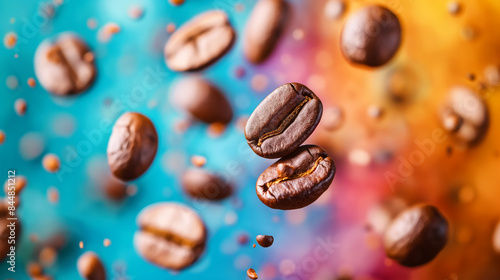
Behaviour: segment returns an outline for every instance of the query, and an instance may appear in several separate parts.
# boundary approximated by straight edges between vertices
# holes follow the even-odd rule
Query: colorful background
[[[21,195],[18,213],[24,229],[17,250],[17,273],[8,273],[6,262],[0,265],[0,278],[28,279],[25,265],[40,258],[40,251],[53,236],[64,235],[66,240],[45,272],[57,279],[78,279],[76,260],[86,250],[94,251],[102,258],[110,279],[245,279],[248,267],[254,268],[262,279],[308,279],[327,280],[349,275],[358,280],[425,279],[500,279],[500,256],[494,253],[492,242],[493,229],[500,216],[499,198],[500,134],[498,129],[500,98],[497,87],[485,83],[484,71],[488,66],[500,64],[500,3],[494,0],[460,1],[460,12],[454,15],[448,12],[449,2],[440,0],[346,1],[345,14],[336,19],[329,16],[326,1],[289,1],[293,8],[281,40],[270,59],[258,67],[248,63],[242,55],[242,34],[255,0],[188,0],[180,6],[174,6],[166,0],[44,1],[25,0],[0,2],[0,34],[16,33],[18,40],[14,48],[0,47],[1,78],[0,127],[7,137],[0,147],[0,168],[6,179],[9,168],[27,177],[28,185]],[[273,161],[260,158],[247,146],[241,125],[265,96],[279,85],[292,81],[304,83],[322,99],[325,111],[322,122],[307,142],[318,144],[327,150],[337,164],[337,174],[331,187],[317,202],[303,209],[285,212],[268,208],[257,199],[254,187],[257,177]],[[200,73],[224,91],[233,106],[235,118],[222,135],[213,135],[205,124],[195,123],[181,130],[184,116],[169,103],[169,88],[183,74],[170,71],[164,64],[163,47],[170,34],[166,29],[169,24],[179,26],[197,14],[212,9],[225,9],[237,34],[236,43],[224,57]],[[209,229],[209,240],[205,255],[191,267],[178,273],[158,268],[139,257],[132,245],[136,215],[147,205],[161,201],[175,201],[187,204],[199,213]],[[448,244],[435,260],[420,268],[406,269],[386,258],[377,225],[385,220],[380,205],[411,205],[418,202],[426,202],[437,206],[449,220],[451,229]],[[106,159],[106,147],[111,130],[100,128],[100,124],[112,124],[124,111],[138,111],[152,118],[161,141],[155,160],[148,172],[128,185],[129,198],[119,204],[104,199],[102,190],[110,175]],[[34,76],[33,56],[40,41],[64,31],[72,31],[83,37],[94,51],[98,72],[94,85],[83,94],[70,98],[56,98],[38,85],[30,87],[26,81]],[[339,44],[341,27],[348,16],[363,6],[379,2],[388,7],[399,17],[403,31],[402,45],[394,59],[383,67],[372,69],[350,65],[341,55]],[[431,139],[434,131],[441,130],[438,114],[450,88],[457,85],[467,85],[483,97],[490,111],[490,128],[485,138],[477,147],[469,148],[457,145],[450,136],[442,143],[433,142],[434,149],[401,174],[401,166],[421,149],[416,143]],[[193,201],[180,189],[179,176],[195,154],[207,157],[207,168],[232,181],[237,189],[232,197],[219,203]],[[61,170],[54,175],[42,169],[42,157],[52,152],[61,158]],[[132,98],[133,90],[152,74],[158,83],[147,95]],[[272,234],[276,241],[271,248],[251,247],[257,234]],[[109,23],[116,23],[121,29],[107,41],[102,40],[102,28]],[[334,130],[327,126],[333,108],[343,111],[341,124]],[[19,98],[27,100],[27,113],[21,117],[14,111],[14,101]],[[145,11],[141,19],[132,19],[128,13],[136,5]],[[375,107],[382,110],[381,118],[373,118],[369,114]],[[54,192],[59,194],[59,200],[49,199]],[[105,238],[112,242],[107,248],[102,244]],[[394,95],[403,96],[405,101],[395,101]],[[468,77],[469,73],[476,75],[472,82]],[[243,69],[243,78],[237,75]]]

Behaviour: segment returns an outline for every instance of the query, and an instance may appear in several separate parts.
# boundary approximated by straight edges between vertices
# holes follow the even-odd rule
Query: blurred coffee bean
[[[79,273],[81,277],[87,280],[106,280],[106,274],[105,269],[99,257],[95,253],[91,252],[86,252],[78,258],[77,264],[77,268]]]
[[[346,8],[346,3],[342,0],[330,0],[326,3],[325,8],[325,14],[327,18],[332,19],[338,19],[343,15]]]
[[[0,200],[0,262],[11,252],[10,247],[14,245],[17,247],[21,232],[21,224],[19,218],[15,221],[11,220],[8,220],[8,218],[16,218],[16,216],[11,214],[9,210],[10,204],[5,200]],[[11,236],[14,236],[16,243],[9,242]],[[11,224],[14,223],[14,225]]]
[[[206,123],[221,123],[226,124],[230,122],[233,116],[233,113],[231,105],[223,93],[215,86],[203,78],[196,76],[190,76],[183,79],[176,83],[172,90],[171,96],[172,102],[175,106],[185,111],[193,117]]]
[[[103,183],[102,187],[104,192],[104,195],[109,199],[113,201],[122,201],[127,195],[127,186],[121,181],[111,176],[108,177]]]
[[[41,265],[39,263],[35,262],[29,262],[27,266],[27,274],[31,277],[38,277],[43,275],[43,269]]]
[[[149,168],[155,157],[158,145],[158,138],[156,130],[153,124],[149,118],[139,113],[131,112],[127,112],[120,116],[114,125],[108,144],[107,150],[108,162],[110,168],[114,176],[123,181],[129,181],[138,178]]]
[[[385,249],[387,256],[404,266],[411,267],[419,266],[432,261],[445,246],[448,239],[448,222],[435,207],[424,204],[420,204],[405,210],[397,216],[389,226],[384,237]]]
[[[251,279],[256,280],[254,279],[258,279],[258,276],[254,269],[250,268],[247,271],[247,276]]]
[[[449,100],[445,105],[441,115],[441,120],[442,126],[460,142],[467,144],[471,146],[480,142],[487,131],[489,123],[489,112],[483,100],[470,89],[465,87],[455,87],[450,92]]]
[[[414,69],[406,65],[404,66],[398,66],[389,72],[385,81],[385,87],[388,93],[390,98],[395,102],[403,102],[410,101],[419,92],[419,87],[421,83],[417,73]]]
[[[322,193],[328,189],[334,177],[336,170],[334,162],[327,154],[324,150],[317,146],[311,145],[306,145],[299,148],[291,154],[280,159],[269,167],[259,176],[256,186],[256,191],[259,198],[264,204],[271,208],[286,210],[302,208],[312,203],[320,197]],[[293,174],[279,172],[278,167],[282,164],[293,167]]]
[[[297,149],[311,134],[319,123],[322,113],[322,104],[318,97],[309,89],[304,85],[297,83],[290,83],[281,86],[268,95],[258,106],[249,118],[245,128],[245,136],[249,145],[256,154],[262,157],[269,158],[278,158],[289,154]]]
[[[491,65],[487,67],[486,67],[484,71],[484,76],[489,85],[493,86],[497,86],[500,85],[500,66],[498,65]]]
[[[200,199],[215,200],[220,200],[226,198],[231,195],[232,191],[232,187],[221,179],[220,177],[205,170],[197,168],[191,168],[184,172],[181,179],[181,183],[185,192],[190,196],[194,198]]]
[[[53,40],[49,39],[42,42],[37,49],[35,56],[35,72],[38,80],[43,87],[48,91],[57,95],[67,95],[79,93],[89,88],[93,82],[96,75],[96,70],[92,53],[86,44],[80,38],[73,34],[69,33],[63,33]]]
[[[396,53],[399,48],[401,39],[401,29],[399,21],[396,15],[386,8],[378,5],[372,5],[363,8],[357,11],[349,17],[343,27],[341,35],[341,50],[345,58],[352,63],[365,65],[371,67],[377,67],[386,64]]]
[[[27,101],[26,103],[25,99],[19,98],[15,100],[14,107],[16,114],[20,116],[24,116],[27,110]]]
[[[165,45],[164,52],[166,62],[168,67],[175,71],[194,71],[205,67],[211,64],[217,60],[227,52],[233,44],[235,37],[235,33],[229,22],[226,14],[222,11],[217,10],[203,13],[183,25],[175,31]]]
[[[274,240],[273,236],[265,235],[257,235],[256,240],[259,245],[265,248],[268,247],[269,247],[273,244]]]
[[[493,248],[496,253],[500,254],[500,223],[499,221],[493,233]]]
[[[276,45],[279,39],[286,21],[288,12],[288,4],[283,0],[259,0],[255,6],[246,24],[243,46],[244,54],[249,61],[253,63],[261,63],[269,57]]]
[[[325,108],[322,124],[324,128],[330,131],[333,131],[339,128],[342,124],[344,120],[344,115],[343,110],[339,107],[335,106],[333,107]]]
[[[389,225],[396,215],[406,208],[406,203],[402,199],[398,198],[390,198],[370,208],[367,213],[366,222],[368,227],[375,232],[379,234],[383,234]]]
[[[50,172],[51,173],[55,173],[59,171],[60,167],[60,160],[58,156],[54,154],[47,154],[43,157],[42,161],[42,165],[46,171]]]
[[[192,265],[202,254],[204,250],[206,241],[206,229],[204,223],[201,219],[192,209],[180,204],[172,203],[158,203],[149,206],[142,210],[137,219],[138,224],[140,229],[136,233],[134,237],[134,245],[139,254],[147,260],[158,266],[169,269],[180,270]]]

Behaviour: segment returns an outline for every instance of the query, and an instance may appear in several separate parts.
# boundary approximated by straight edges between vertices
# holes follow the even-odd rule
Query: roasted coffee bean
[[[136,233],[134,237],[134,245],[139,254],[147,260],[158,266],[169,269],[180,270],[189,266],[195,262],[202,254],[204,250],[206,241],[206,229],[204,223],[198,215],[191,209],[180,204],[172,203],[157,203],[143,209],[139,215],[137,221],[140,228]]]
[[[258,279],[258,276],[254,269],[250,268],[247,271],[247,276],[251,279],[256,280],[254,279]]]
[[[197,168],[191,168],[184,172],[181,179],[181,183],[185,192],[189,195],[194,198],[200,199],[215,200],[220,200],[226,198],[231,195],[232,191],[232,187],[216,175],[209,172],[205,170]]]
[[[289,154],[298,148],[311,134],[319,123],[322,113],[322,103],[314,93],[304,85],[297,83],[289,83],[278,88],[266,97],[257,107],[248,120],[245,129],[245,136],[249,145],[255,153],[262,157],[269,158],[278,158]]]
[[[0,201],[0,262],[11,252],[10,248],[13,244],[9,243],[10,237],[15,235],[16,245],[18,240],[20,240],[21,228],[21,224],[19,219],[15,221],[11,220],[8,220],[8,218],[16,218],[15,216],[11,216],[8,208],[10,205],[5,198]],[[15,225],[11,226],[14,221]]]
[[[291,154],[282,158],[273,164],[264,171],[257,180],[256,191],[259,198],[264,204],[271,208],[286,210],[302,208],[312,203],[321,196],[322,193],[328,189],[334,177],[336,170],[334,162],[327,154],[324,150],[317,146],[311,145],[306,145],[299,148]],[[279,172],[282,165],[290,166],[285,170],[292,170],[292,172]]]
[[[114,176],[124,181],[127,181],[135,179],[142,175],[149,167],[153,161],[158,147],[158,138],[156,130],[150,119],[140,113],[128,112],[121,115],[114,125],[109,141],[107,149],[108,163]]]
[[[429,262],[434,259],[447,243],[448,235],[448,222],[435,207],[424,204],[420,204],[405,210],[398,215],[389,226],[386,231],[384,237],[385,249],[387,256],[404,266],[411,267],[419,266]]]
[[[185,111],[190,115],[195,118],[206,123],[221,123],[226,124],[230,122],[233,116],[233,112],[230,103],[222,92],[215,86],[203,78],[196,76],[191,76],[181,80],[174,85],[171,96],[172,102],[175,106]]]
[[[95,253],[91,252],[86,252],[78,258],[77,264],[77,268],[79,273],[81,277],[87,280],[105,280],[106,276],[105,269],[99,257]]]
[[[114,178],[113,176],[109,176],[109,178],[106,178],[102,183],[102,189],[103,193],[106,197],[107,198],[113,201],[117,202],[121,201],[126,198],[127,194],[127,188],[126,184],[119,180]]]
[[[498,222],[493,233],[493,247],[494,251],[498,254],[500,254],[500,222]]]
[[[216,10],[203,13],[182,26],[176,31],[172,35],[165,46],[164,53],[166,62],[169,68],[175,71],[194,71],[205,67],[216,61],[228,51],[234,42],[235,32],[230,24],[227,15],[222,11]]]
[[[53,40],[49,39],[42,42],[38,48],[35,55],[35,72],[38,80],[43,87],[48,91],[57,95],[69,95],[79,93],[90,87],[93,82],[96,75],[96,70],[94,62],[94,56],[86,44],[80,38],[73,34],[69,33],[63,33]]]
[[[256,240],[259,245],[266,248],[266,247],[270,247],[273,244],[274,240],[273,236],[265,235],[257,235]]]
[[[343,27],[341,35],[341,50],[345,58],[352,63],[375,67],[381,66],[387,63],[395,54],[399,48],[401,39],[401,29],[399,21],[396,15],[386,8],[378,5],[372,5],[361,9],[349,17]]]
[[[465,87],[455,87],[450,92],[450,96],[448,101],[444,107],[441,116],[441,121],[444,128],[450,133],[455,136],[456,140],[459,142],[472,146],[480,142],[486,133],[489,123],[489,112],[483,100],[470,89]]]
[[[255,6],[250,16],[246,25],[243,45],[244,53],[248,60],[254,63],[261,63],[271,54],[279,39],[287,19],[288,7],[287,3],[283,0],[259,0]]]

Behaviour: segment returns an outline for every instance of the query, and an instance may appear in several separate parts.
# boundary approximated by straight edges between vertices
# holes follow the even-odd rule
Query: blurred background
[[[361,280],[422,279],[500,279],[500,256],[493,248],[493,232],[500,216],[499,197],[500,133],[498,129],[500,98],[497,85],[491,80],[491,71],[500,65],[500,2],[493,0],[430,1],[400,0],[376,1],[343,1],[345,9],[339,13],[329,1],[288,1],[293,9],[280,41],[269,59],[261,65],[252,65],[243,57],[241,37],[255,0],[188,0],[176,7],[166,0],[36,1],[36,0],[0,2],[0,33],[4,39],[0,52],[0,66],[0,129],[6,136],[0,147],[0,169],[6,181],[10,168],[28,179],[17,213],[23,226],[17,249],[17,273],[9,273],[5,261],[0,266],[0,278],[29,279],[25,270],[30,261],[40,261],[48,274],[57,279],[78,279],[76,260],[85,251],[95,251],[104,263],[109,279],[246,279],[246,269],[253,267],[261,279],[357,279]],[[256,178],[274,161],[260,158],[247,146],[243,131],[246,119],[263,99],[278,86],[291,81],[304,83],[319,96],[324,106],[323,120],[308,141],[325,148],[336,163],[337,174],[330,188],[314,204],[302,209],[290,211],[273,210],[261,203],[255,193]],[[218,86],[230,100],[235,116],[223,132],[201,123],[186,122],[186,117],[169,103],[169,93],[172,86],[183,74],[169,70],[164,63],[163,48],[173,30],[201,12],[214,9],[225,10],[237,34],[236,42],[226,55],[199,73]],[[177,201],[192,207],[205,221],[209,234],[206,252],[194,265],[180,272],[171,272],[148,263],[137,254],[132,243],[137,214],[146,206],[160,201]],[[385,257],[381,232],[394,210],[424,201],[438,207],[451,223],[448,245],[430,264],[414,269],[405,268]],[[105,188],[113,183],[106,158],[106,147],[111,131],[99,129],[101,123],[113,123],[125,111],[140,112],[151,118],[159,134],[159,148],[153,164],[142,177],[126,184],[127,198],[117,203],[105,197]],[[56,97],[43,89],[36,80],[33,63],[35,50],[41,41],[65,31],[71,31],[83,38],[94,52],[98,75],[92,87],[83,93],[69,98]],[[343,22],[356,10],[373,3],[383,4],[398,16],[402,27],[402,44],[396,56],[387,64],[379,68],[356,67],[346,61],[340,52],[339,39]],[[467,147],[456,144],[451,137],[439,143],[416,164],[408,161],[421,148],[415,143],[431,139],[435,129],[441,129],[439,111],[451,88],[458,85],[467,86],[483,97],[490,112],[489,130],[480,145]],[[181,190],[179,179],[195,154],[207,158],[206,168],[231,181],[237,190],[231,197],[220,202],[193,201]],[[145,95],[131,100],[131,90],[152,74],[159,83]],[[42,159],[46,154],[56,154],[62,165],[57,173],[49,173],[43,168]],[[271,248],[252,247],[257,234],[274,235],[275,241]],[[26,101],[26,113],[20,117],[13,104],[20,98]],[[118,27],[111,36],[102,36],[109,25]],[[318,247],[328,254],[317,256]],[[458,3],[458,12],[449,7]]]

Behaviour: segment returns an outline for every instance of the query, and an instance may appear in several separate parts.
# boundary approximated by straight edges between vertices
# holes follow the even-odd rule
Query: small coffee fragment
[[[258,276],[254,269],[250,268],[247,271],[247,276],[251,279],[258,279]]]

